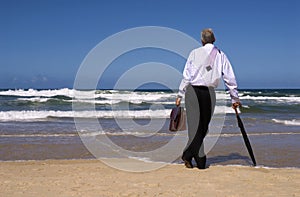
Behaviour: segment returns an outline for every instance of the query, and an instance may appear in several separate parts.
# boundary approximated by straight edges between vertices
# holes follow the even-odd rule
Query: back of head
[[[213,44],[215,41],[216,40],[212,29],[211,28],[207,28],[207,29],[202,30],[201,35],[201,40],[203,45],[208,44],[206,43],[210,43]]]

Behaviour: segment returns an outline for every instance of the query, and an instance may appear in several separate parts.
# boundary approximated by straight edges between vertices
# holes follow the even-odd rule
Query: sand
[[[30,161],[8,162],[0,162],[0,196],[98,196],[102,197],[111,196],[180,196],[184,197],[187,196],[300,196],[300,169],[273,169],[256,167],[256,168],[244,166],[210,166],[207,170],[187,169],[182,165],[176,164],[168,165],[157,170],[146,172],[127,172],[115,169],[108,166],[97,160],[47,160],[45,161]]]

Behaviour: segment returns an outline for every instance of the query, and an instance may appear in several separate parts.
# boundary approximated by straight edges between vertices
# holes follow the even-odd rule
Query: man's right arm
[[[191,75],[190,70],[193,63],[193,59],[195,54],[194,55],[194,51],[192,51],[189,56],[186,62],[183,72],[183,78],[180,84],[179,88],[178,97],[181,98],[184,96],[186,89],[186,88],[189,84],[191,80]]]

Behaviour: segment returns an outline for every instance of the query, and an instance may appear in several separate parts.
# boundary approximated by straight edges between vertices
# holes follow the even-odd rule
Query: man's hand
[[[177,97],[176,99],[176,103],[175,101],[176,106],[180,106],[181,100],[181,98]]]
[[[240,102],[236,102],[232,104],[232,108],[235,109],[238,107],[242,106]]]

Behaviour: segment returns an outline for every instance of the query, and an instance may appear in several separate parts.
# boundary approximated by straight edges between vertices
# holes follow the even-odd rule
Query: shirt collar
[[[206,44],[202,47],[209,49],[213,48],[215,46],[213,44],[209,43]]]

